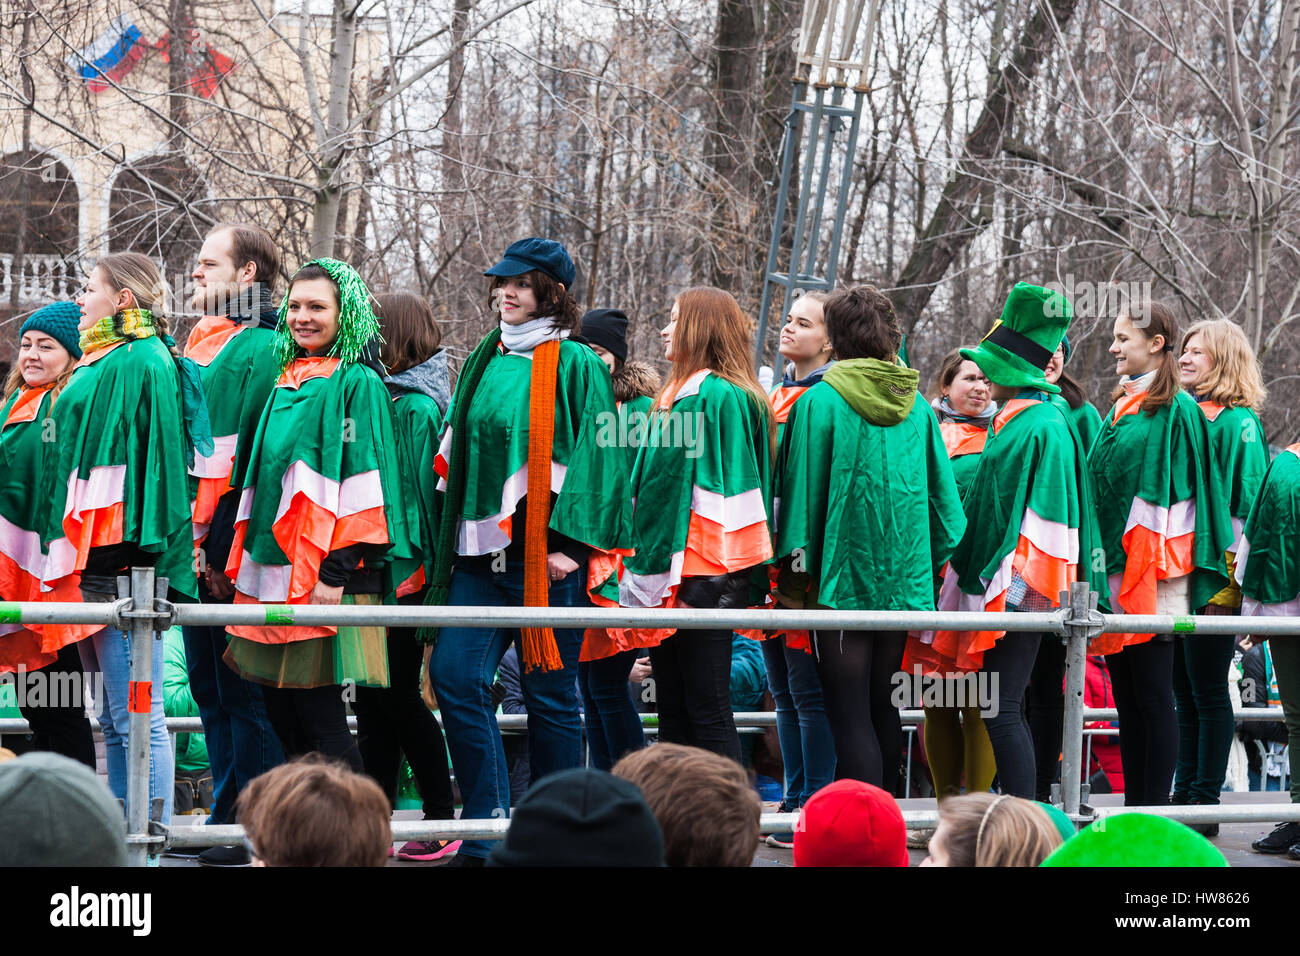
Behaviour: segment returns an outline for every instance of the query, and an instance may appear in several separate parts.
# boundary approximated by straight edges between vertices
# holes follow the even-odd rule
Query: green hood
[[[837,391],[860,417],[877,426],[893,426],[904,420],[912,410],[920,377],[917,371],[879,360],[869,358],[840,360],[826,372],[823,381]]]

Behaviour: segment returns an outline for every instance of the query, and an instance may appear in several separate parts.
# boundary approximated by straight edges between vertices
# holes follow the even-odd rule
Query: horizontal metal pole
[[[1300,804],[1280,803],[1276,804],[1251,804],[1131,807],[1124,806],[1108,807],[1094,807],[1094,819],[1098,820],[1126,813],[1136,812],[1163,817],[1183,823],[1267,823],[1300,822]]]
[[[298,605],[226,605],[174,604],[173,624],[201,626],[310,626],[333,625],[419,627],[425,626],[500,627],[543,626],[573,628],[642,627],[700,629],[730,628],[764,630],[984,630],[1064,634],[1064,612],[1016,613],[913,611],[750,609],[727,610],[682,608],[562,608]],[[1101,615],[1103,633],[1300,635],[1300,617],[1233,616]],[[0,602],[0,623],[43,623],[107,625],[117,623],[117,608],[113,603]]]
[[[1144,633],[1189,635],[1193,634],[1226,636],[1245,635],[1300,635],[1300,617],[1192,615],[1182,616],[1160,615],[1113,615],[1102,615],[1104,620],[1103,633]]]
[[[450,607],[377,605],[367,606],[313,605],[184,605],[175,605],[175,624],[203,626],[313,626],[330,625],[420,627],[514,627],[537,626],[568,628],[665,628],[785,630],[998,630],[1063,634],[1062,613],[991,613],[975,612],[710,609],[542,608],[469,606]]]
[[[108,626],[117,622],[116,603],[106,602],[85,603],[75,602],[0,602],[0,623],[41,624],[78,624]]]
[[[1138,812],[1161,816],[1183,823],[1202,822],[1245,823],[1266,822],[1300,822],[1300,804],[1281,803],[1252,805],[1130,807],[1097,807],[1093,817],[1080,817],[1077,822],[1085,823],[1125,813]],[[497,840],[505,837],[510,820],[495,818],[476,820],[446,820],[392,821],[391,826],[394,843],[412,840],[458,839]],[[199,825],[174,827],[169,832],[172,847],[189,848],[240,844],[244,835],[242,825]],[[760,831],[765,832],[792,832],[798,824],[799,813],[763,813],[760,817]],[[939,811],[935,810],[902,810],[906,828],[923,830],[937,827]]]
[[[774,711],[761,712],[737,712],[733,714],[737,728],[754,728],[761,729],[776,726],[778,717]],[[1247,708],[1234,710],[1234,720],[1246,722],[1281,721],[1285,718],[1281,707]],[[196,717],[167,717],[166,721],[167,729],[173,733],[203,733],[201,719]],[[496,717],[500,730],[512,732],[525,732],[528,728],[528,715],[503,714]],[[24,718],[0,718],[0,735],[30,733],[30,726]],[[1084,709],[1084,720],[1118,720],[1118,715],[1115,709]],[[905,725],[925,723],[924,710],[901,710],[900,721]],[[658,725],[658,714],[640,714],[640,718],[644,728],[653,729]],[[1117,733],[1114,728],[1086,728],[1085,732],[1104,735]],[[355,717],[348,717],[349,728],[355,731],[357,722]],[[97,720],[91,718],[92,731],[99,732],[100,728]]]

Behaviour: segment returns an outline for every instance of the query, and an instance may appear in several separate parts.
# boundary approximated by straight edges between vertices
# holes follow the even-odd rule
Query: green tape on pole
[[[1196,631],[1196,623],[1194,617],[1175,617],[1174,622],[1174,629],[1175,633],[1187,633]]]
[[[6,603],[0,603],[0,623],[21,623],[22,619],[21,610],[16,604]]]
[[[292,624],[294,621],[294,612],[292,608],[288,606],[271,606],[266,609],[266,624],[271,625]]]

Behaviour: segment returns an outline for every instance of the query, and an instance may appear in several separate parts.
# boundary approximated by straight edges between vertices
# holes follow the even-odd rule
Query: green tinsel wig
[[[357,272],[344,262],[330,258],[318,258],[303,264],[298,272],[314,264],[324,269],[337,287],[339,300],[339,331],[328,355],[337,358],[345,365],[356,362],[368,342],[383,343],[379,322],[373,310],[371,293]],[[281,369],[286,368],[297,356],[299,350],[287,325],[288,291],[279,309],[275,348]]]

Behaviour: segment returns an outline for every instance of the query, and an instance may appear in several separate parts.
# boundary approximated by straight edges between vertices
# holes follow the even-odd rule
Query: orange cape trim
[[[987,441],[988,429],[968,423],[945,422],[939,425],[949,459],[972,454],[982,454]]]
[[[52,387],[53,383],[33,388],[24,387],[18,399],[10,409],[9,413],[2,427],[7,427],[12,424],[34,421],[44,396]]]
[[[183,355],[203,367],[208,367],[222,349],[236,336],[245,330],[245,326],[234,322],[224,316],[204,316],[191,332],[186,344]]]

